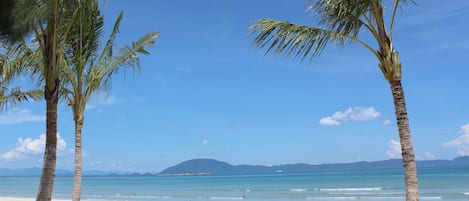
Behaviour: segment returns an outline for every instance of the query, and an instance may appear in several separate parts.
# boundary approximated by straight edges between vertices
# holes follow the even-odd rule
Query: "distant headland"
[[[206,175],[229,175],[252,174],[268,174],[291,173],[307,173],[331,171],[342,171],[365,170],[388,169],[393,169],[402,168],[402,159],[394,159],[370,162],[364,161],[349,163],[323,164],[315,165],[302,163],[271,166],[253,165],[232,165],[228,163],[212,159],[192,159],[168,168],[156,175],[165,176],[183,176]],[[417,161],[418,168],[439,167],[469,167],[469,156],[463,156],[450,160],[433,160]]]
[[[334,171],[347,171],[370,170],[393,169],[402,169],[402,159],[394,159],[370,162],[366,161],[347,163],[321,164],[316,165],[303,163],[270,166],[256,165],[234,165],[213,159],[191,159],[168,168],[158,173],[141,173],[110,171],[85,171],[84,176],[198,176],[221,175],[263,174],[277,174],[300,173],[308,173]],[[460,167],[469,167],[469,156],[462,156],[451,160],[431,160],[417,161],[417,168]],[[11,176],[41,176],[41,168],[28,168],[26,169],[0,169],[0,177]],[[70,170],[56,169],[56,176],[73,176],[73,171]]]

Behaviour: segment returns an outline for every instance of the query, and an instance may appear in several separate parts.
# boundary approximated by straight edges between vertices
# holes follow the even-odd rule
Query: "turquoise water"
[[[371,201],[394,200],[405,200],[405,195],[402,172],[401,170],[373,170],[369,171],[327,172],[316,173],[296,174],[245,175],[227,176],[162,177],[83,177],[82,200],[148,201],[152,200],[167,201],[242,200],[265,200],[286,201],[309,200],[367,200]],[[446,168],[420,169],[419,174],[421,200],[441,200],[456,201],[469,200],[469,167],[467,168]],[[35,197],[40,179],[36,177],[0,177],[0,197]],[[73,177],[57,177],[54,192],[54,198],[71,199]]]

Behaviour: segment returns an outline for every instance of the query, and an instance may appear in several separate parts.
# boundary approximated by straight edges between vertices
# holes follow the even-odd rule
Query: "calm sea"
[[[401,170],[373,170],[369,171],[350,171],[297,174],[242,175],[230,176],[204,176],[182,177],[83,177],[82,200],[148,201],[152,200],[165,201],[246,200],[253,200],[262,201],[266,200],[285,201],[312,200],[359,200],[380,201],[391,200],[396,201],[405,200],[405,193],[402,172]],[[458,201],[469,200],[469,168],[426,168],[419,171],[420,192],[421,200],[437,200]],[[35,197],[38,187],[39,177],[0,177],[0,197]],[[54,198],[70,199],[71,195],[73,178],[69,177],[57,177],[54,192]]]

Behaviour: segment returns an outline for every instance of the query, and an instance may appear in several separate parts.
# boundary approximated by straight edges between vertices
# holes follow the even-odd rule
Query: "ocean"
[[[204,201],[250,200],[263,201],[271,200],[275,201],[322,200],[336,200],[401,201],[405,200],[405,190],[402,170],[394,169],[385,170],[349,171],[326,172],[295,174],[237,175],[215,176],[188,176],[170,177],[148,176],[111,176],[83,177],[82,200],[111,201]],[[469,199],[469,168],[424,168],[419,170],[420,200],[464,201]],[[37,192],[40,177],[0,177],[0,197],[10,197],[33,198]],[[73,183],[73,177],[57,177],[55,182],[54,199],[71,199],[71,194]]]

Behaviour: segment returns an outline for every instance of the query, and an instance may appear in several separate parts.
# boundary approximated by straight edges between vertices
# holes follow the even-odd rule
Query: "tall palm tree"
[[[40,24],[34,29],[42,54],[44,66],[44,72],[45,84],[44,95],[46,102],[46,141],[43,166],[38,193],[35,201],[51,201],[53,189],[56,165],[57,145],[57,108],[59,96],[59,89],[60,85],[59,74],[60,49],[58,48],[59,40],[60,42],[58,31],[60,0],[45,0],[45,6],[50,9],[50,10],[45,17],[47,28]]]
[[[98,4],[95,0],[83,0],[78,4],[74,5],[77,9],[79,19],[71,29],[71,35],[64,52],[65,61],[61,76],[64,85],[63,89],[73,112],[73,117],[75,124],[75,162],[74,185],[72,197],[73,201],[80,201],[82,177],[82,130],[84,123],[84,113],[87,103],[91,97],[99,91],[107,91],[111,83],[111,79],[114,74],[126,67],[136,70],[140,67],[138,54],[148,55],[149,53],[145,48],[154,44],[159,32],[152,32],[145,35],[130,46],[126,46],[119,49],[116,54],[113,46],[123,15],[122,11],[115,22],[114,27],[107,41],[100,54],[98,52],[102,31],[103,33],[103,16],[100,14]],[[79,6],[83,3],[90,6]]]
[[[57,108],[59,97],[60,86],[59,71],[63,58],[64,50],[71,26],[73,25],[76,18],[76,12],[69,12],[62,7],[71,1],[60,0],[16,0],[13,6],[13,14],[15,17],[6,22],[6,30],[12,26],[15,31],[17,27],[24,28],[25,32],[20,32],[22,37],[31,29],[34,34],[32,42],[39,47],[35,49],[30,48],[23,43],[23,47],[27,50],[37,54],[31,54],[29,58],[36,61],[42,60],[29,67],[33,67],[29,73],[35,74],[39,74],[40,79],[44,82],[44,97],[46,101],[46,141],[41,179],[36,201],[51,201],[55,174],[57,150]],[[18,32],[6,32],[7,36],[14,35]],[[8,6],[7,10],[11,10],[11,5]]]
[[[393,45],[393,27],[397,10],[404,0],[394,0],[391,4],[392,11],[387,25],[385,22],[383,0],[308,0],[309,10],[320,17],[316,26],[312,27],[288,22],[266,19],[257,20],[250,28],[251,33],[257,34],[252,44],[259,48],[267,48],[266,53],[282,54],[297,59],[314,58],[319,56],[329,43],[342,45],[356,43],[368,49],[379,61],[379,68],[390,85],[394,102],[396,117],[402,152],[403,167],[405,173],[406,195],[407,201],[418,201],[418,186],[417,173],[411,136],[401,80],[402,74],[398,54]],[[359,38],[360,31],[365,31],[372,35],[378,45],[377,50],[363,40]]]
[[[42,62],[41,65],[36,65],[35,73],[39,73],[45,84],[44,89],[44,97],[46,101],[46,140],[43,165],[40,183],[36,201],[51,201],[55,176],[57,149],[57,109],[59,98],[59,94],[61,83],[59,76],[63,59],[64,51],[71,27],[76,19],[76,12],[70,12],[64,8],[66,4],[73,1],[55,0],[31,0],[26,2],[26,6],[30,6],[36,9],[42,10],[41,15],[37,15],[34,19],[33,29],[35,36],[35,40],[39,47],[38,49],[41,53]]]

